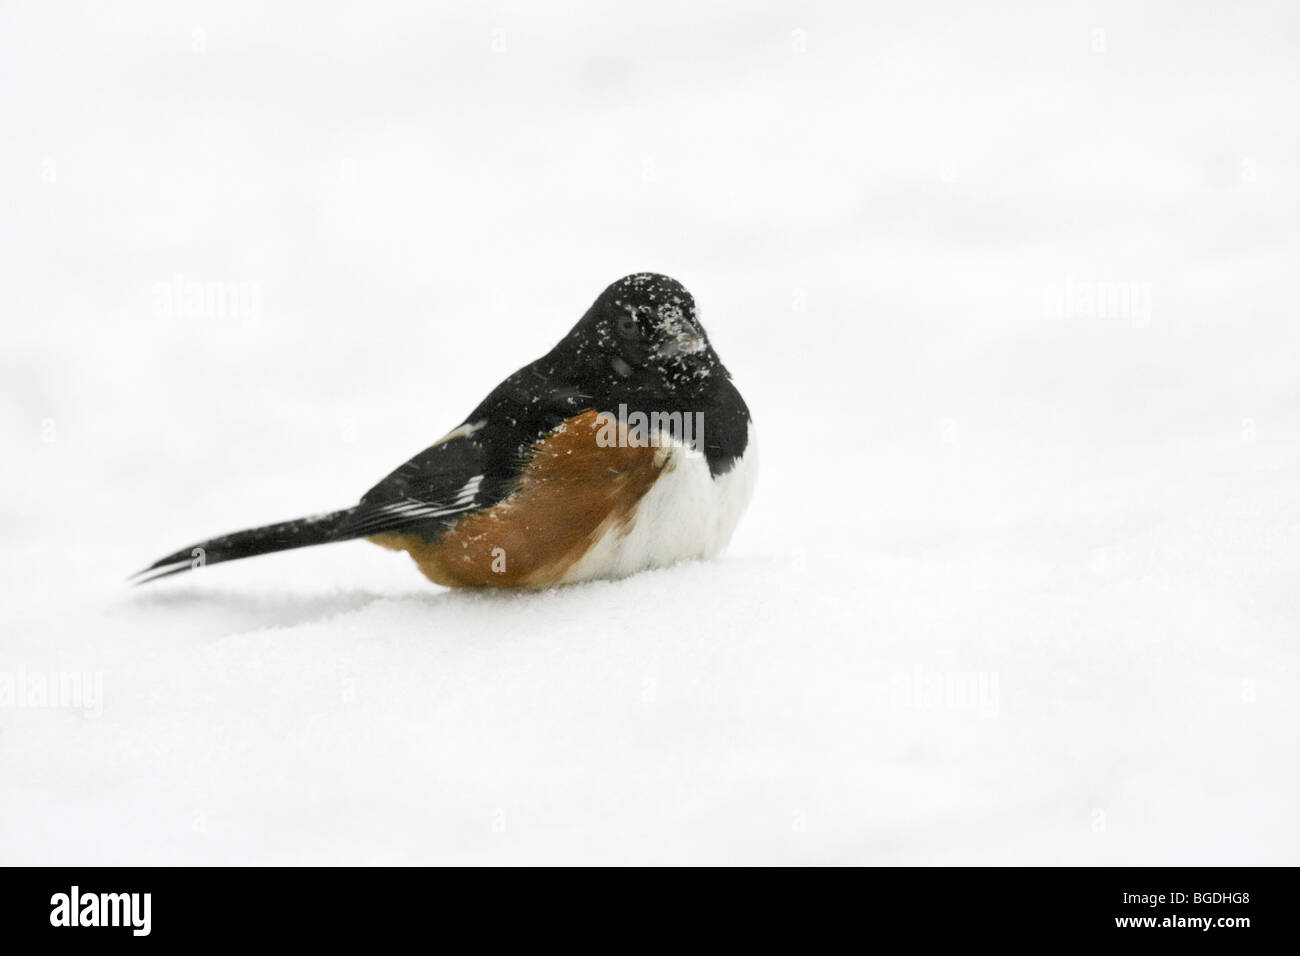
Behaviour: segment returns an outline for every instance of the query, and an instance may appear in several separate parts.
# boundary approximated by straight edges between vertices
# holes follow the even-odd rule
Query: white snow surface
[[[1300,127],[1295,122],[1300,36],[1293,4],[918,5],[785,2],[650,5],[642,13],[599,3],[322,5],[187,1],[131,5],[7,3],[0,13],[2,344],[0,605],[0,864],[484,863],[1297,864],[1300,604]],[[166,552],[214,534],[340,507],[455,425],[503,375],[548,350],[612,279],[646,269],[680,278],[756,416],[764,460],[753,504],[721,559],[538,594],[448,592],[426,583],[406,557],[359,542],[264,557],[132,589],[122,579]],[[16,684],[79,674],[103,699],[63,695],[50,707]]]

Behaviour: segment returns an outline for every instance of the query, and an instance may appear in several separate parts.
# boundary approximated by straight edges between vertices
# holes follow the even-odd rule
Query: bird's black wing
[[[355,538],[402,530],[434,538],[466,513],[490,507],[510,495],[531,446],[562,422],[590,407],[590,397],[577,388],[556,387],[550,375],[541,375],[534,362],[502,382],[458,428],[396,469],[364,495],[340,531]]]
[[[339,531],[351,538],[397,531],[417,531],[431,535],[445,529],[461,515],[484,506],[486,496],[484,466],[487,456],[483,443],[476,436],[479,430],[467,422],[398,468],[363,496]]]

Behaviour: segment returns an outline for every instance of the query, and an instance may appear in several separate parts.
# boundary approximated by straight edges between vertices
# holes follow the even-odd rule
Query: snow
[[[980,12],[963,5],[695,4],[635,12],[594,4],[374,4],[363,13],[225,1],[116,8],[9,3],[0,17],[4,302],[0,452],[8,467],[0,537],[0,861],[11,864],[568,862],[1296,864],[1300,481],[1296,74],[1295,11],[1280,3],[1197,9],[1172,3]],[[645,269],[680,278],[754,412],[764,457],[754,502],[722,559],[533,595],[447,592],[426,584],[405,556],[357,542],[260,558],[132,590],[123,577],[203,536],[340,507],[457,423],[501,377],[550,348],[609,281]],[[13,691],[17,675],[68,684],[49,707]]]

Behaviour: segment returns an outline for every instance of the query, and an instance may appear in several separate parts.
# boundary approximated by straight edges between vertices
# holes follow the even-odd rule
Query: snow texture
[[[965,4],[591,4],[369,4],[362,10],[223,1],[131,5],[8,3],[0,13],[3,318],[0,697],[0,863],[1297,863],[1300,570],[1299,128],[1295,122],[1300,35],[1293,3],[1017,5],[997,13]],[[539,594],[451,593],[426,584],[406,557],[359,542],[259,558],[131,590],[122,578],[166,552],[209,535],[340,507],[457,423],[505,375],[549,349],[612,279],[646,269],[680,278],[754,412],[764,462],[753,504],[722,559]]]

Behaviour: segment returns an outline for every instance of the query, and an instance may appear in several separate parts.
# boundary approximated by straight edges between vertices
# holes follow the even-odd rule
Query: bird
[[[694,298],[678,281],[659,273],[631,273],[608,286],[554,349],[505,378],[460,424],[377,483],[353,507],[214,537],[169,554],[130,578],[137,584],[252,556],[359,538],[409,555],[425,578],[440,586],[535,590],[599,579],[616,579],[689,560],[714,558],[727,546],[753,495],[757,472],[756,440],[750,411],[701,324]]]

